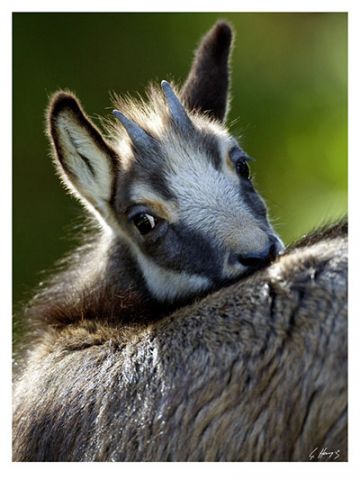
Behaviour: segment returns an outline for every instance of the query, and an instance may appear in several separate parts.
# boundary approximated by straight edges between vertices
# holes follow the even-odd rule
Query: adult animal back
[[[303,240],[301,245],[290,250],[269,267],[174,313],[168,317],[147,327],[117,327],[90,320],[47,334],[32,352],[26,369],[16,384],[14,400],[14,461],[299,461],[332,459],[342,461],[347,460],[347,250],[346,225],[340,225]]]

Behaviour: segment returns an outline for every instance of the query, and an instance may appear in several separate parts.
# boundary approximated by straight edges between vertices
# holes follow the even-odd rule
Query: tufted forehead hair
[[[183,157],[184,152],[194,153],[194,149],[200,151],[208,150],[210,153],[214,147],[223,143],[228,146],[231,138],[225,125],[211,115],[197,108],[191,110],[186,108],[186,104],[183,105],[192,124],[193,129],[187,132],[182,129],[174,122],[169,110],[164,94],[159,85],[151,83],[144,94],[146,98],[114,95],[113,100],[114,107],[137,125],[156,141],[158,148],[164,152],[173,154],[164,159],[170,168],[172,162],[176,161],[176,153]],[[105,120],[105,125],[109,133],[111,141],[121,154],[120,159],[124,166],[129,165],[129,161],[134,160],[134,146],[123,125],[115,119]],[[173,90],[177,96],[181,96],[179,87],[172,86]],[[146,156],[142,155],[137,161],[146,161]]]

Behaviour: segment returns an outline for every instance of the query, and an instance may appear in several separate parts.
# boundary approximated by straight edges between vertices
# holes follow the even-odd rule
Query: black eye
[[[229,155],[231,159],[235,166],[237,172],[241,177],[246,179],[250,179],[250,170],[248,164],[248,162],[251,158],[243,151],[239,148],[235,147],[230,150]]]
[[[246,161],[247,160],[238,160],[235,165],[237,173],[242,177],[246,179],[249,179],[250,177],[250,172],[249,167]]]
[[[132,221],[138,230],[142,235],[146,235],[147,234],[154,229],[157,223],[156,218],[153,216],[147,213],[139,213],[133,217]]]

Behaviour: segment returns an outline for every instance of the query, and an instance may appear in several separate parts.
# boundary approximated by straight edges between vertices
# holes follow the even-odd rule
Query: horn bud
[[[164,93],[171,117],[178,126],[182,128],[190,128],[193,126],[191,121],[187,114],[187,113],[184,107],[181,103],[179,99],[174,92],[170,84],[165,79],[161,83],[161,87]]]
[[[154,141],[152,137],[145,132],[141,127],[131,120],[126,117],[123,113],[115,109],[112,112],[114,116],[118,119],[125,129],[132,141],[135,147],[139,147],[145,149],[147,149],[153,146]]]

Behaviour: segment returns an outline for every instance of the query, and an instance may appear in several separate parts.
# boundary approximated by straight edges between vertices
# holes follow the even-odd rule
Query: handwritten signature
[[[309,455],[309,459],[310,461],[319,460],[325,461],[336,460],[340,457],[341,452],[340,449],[334,450],[328,450],[327,447],[322,448],[316,447]]]

